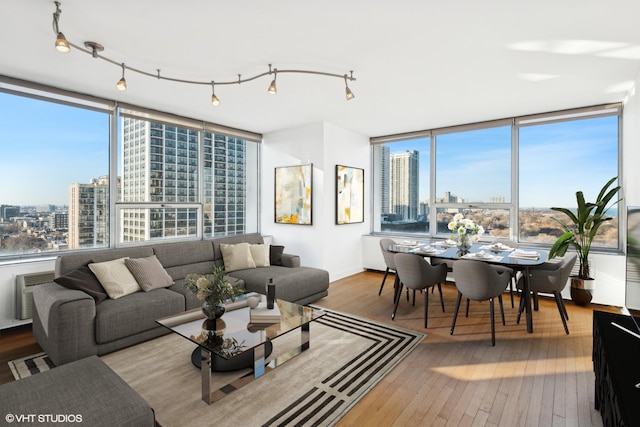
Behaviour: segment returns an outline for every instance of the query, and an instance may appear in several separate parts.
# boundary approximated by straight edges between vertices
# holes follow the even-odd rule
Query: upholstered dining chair
[[[394,258],[395,253],[388,250],[388,247],[396,244],[395,240],[388,238],[382,238],[379,242],[386,268],[379,291],[379,296],[380,296],[384,286],[385,282],[390,271],[396,274],[396,268]]]
[[[441,285],[446,281],[447,269],[445,264],[434,266],[429,263],[421,256],[414,254],[397,253],[394,256],[396,271],[399,277],[400,283],[395,296],[395,303],[392,318],[394,320],[401,295],[402,287],[405,286],[409,289],[418,290],[425,290],[424,295],[424,312],[425,318],[424,327],[427,328],[428,317],[429,287],[437,286],[440,294],[440,299],[442,311],[445,312]]]
[[[511,307],[514,308],[514,284],[517,290],[518,275],[518,271],[514,270],[510,270],[511,272],[511,280],[509,284]],[[505,239],[500,239],[498,240],[494,240],[491,245],[499,243],[514,249],[518,247],[518,245],[516,241]],[[500,272],[505,267],[496,266]]]
[[[568,253],[558,262],[546,262],[539,266],[530,269],[530,284],[532,292],[552,294],[554,296],[563,324],[566,334],[569,334],[567,323],[569,319],[568,314],[561,295],[561,292],[567,284],[571,271],[577,260],[577,253]],[[524,298],[521,296],[517,319],[518,324],[524,307]],[[517,285],[521,288],[521,284]]]
[[[453,335],[461,300],[463,295],[468,299],[478,301],[482,301],[489,300],[490,304],[491,324],[491,345],[495,347],[494,297],[498,297],[502,318],[503,326],[505,322],[502,300],[502,294],[511,280],[511,273],[505,270],[501,272],[495,269],[493,266],[481,261],[469,260],[457,260],[453,266],[453,275],[458,292],[457,301],[452,324],[450,334]]]

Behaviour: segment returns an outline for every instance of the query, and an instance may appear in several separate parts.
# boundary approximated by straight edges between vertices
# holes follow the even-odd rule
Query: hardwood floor
[[[383,274],[376,272],[364,272],[332,283],[329,296],[315,303],[320,306],[427,333],[425,340],[369,393],[339,422],[338,426],[405,426],[410,425],[435,426],[602,426],[601,414],[594,409],[594,378],[592,360],[592,310],[616,311],[616,308],[599,306],[580,307],[567,300],[570,335],[565,334],[560,317],[553,299],[540,297],[539,311],[534,312],[534,334],[527,334],[523,316],[520,326],[516,324],[517,308],[512,310],[507,293],[504,298],[506,326],[501,324],[496,303],[496,347],[490,345],[489,302],[472,302],[468,318],[464,318],[464,310],[459,314],[454,335],[449,335],[457,292],[453,284],[444,287],[446,313],[442,313],[437,293],[430,296],[428,329],[423,328],[423,296],[418,294],[415,308],[402,297],[395,321],[391,321],[393,276],[387,279],[382,295],[377,296]]]
[[[8,365],[9,361],[34,354],[43,351],[36,342],[31,331],[31,325],[24,325],[8,329],[0,330],[0,385],[14,380],[13,375]]]
[[[527,334],[523,318],[520,325],[516,324],[516,309],[511,309],[508,294],[504,296],[506,327],[501,324],[496,303],[496,347],[490,346],[489,303],[472,302],[468,319],[461,310],[453,337],[449,334],[457,292],[454,285],[443,287],[446,313],[442,313],[437,293],[430,296],[428,330],[423,328],[423,295],[418,294],[415,307],[402,298],[395,320],[391,322],[393,276],[389,277],[381,296],[377,296],[383,273],[366,271],[332,283],[328,296],[314,303],[323,307],[426,333],[426,339],[369,393],[339,422],[337,426],[545,426],[602,426],[601,414],[594,409],[594,376],[591,358],[592,344],[592,310],[616,311],[615,308],[595,305],[579,307],[567,300],[570,335],[565,335],[555,303],[551,298],[541,298],[539,311],[534,312],[534,334]],[[0,332],[0,384],[13,380],[7,361],[41,351],[27,326]]]

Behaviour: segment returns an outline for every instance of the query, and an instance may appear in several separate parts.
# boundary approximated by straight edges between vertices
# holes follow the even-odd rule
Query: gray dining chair
[[[482,301],[489,300],[490,304],[491,326],[491,345],[495,347],[494,297],[498,297],[502,318],[503,326],[505,322],[502,300],[502,294],[511,280],[511,273],[505,270],[501,272],[497,271],[493,266],[481,261],[469,260],[458,260],[453,266],[453,275],[458,292],[458,296],[450,333],[453,336],[460,304],[463,295],[468,299],[478,301]]]
[[[440,265],[434,266],[429,263],[421,256],[414,254],[397,253],[394,256],[396,271],[399,277],[399,287],[395,295],[394,308],[392,316],[394,320],[401,295],[402,287],[405,286],[409,289],[418,290],[424,290],[424,317],[425,315],[424,327],[427,328],[429,295],[428,288],[437,286],[439,291],[442,310],[444,313],[445,311],[441,285],[446,281],[447,270],[446,265]]]
[[[564,326],[565,333],[569,334],[567,323],[569,319],[568,314],[561,295],[561,292],[567,284],[571,271],[577,260],[577,253],[568,253],[558,262],[546,262],[540,265],[530,269],[530,286],[532,292],[551,294],[553,295]],[[524,298],[521,296],[517,318],[517,323],[519,323],[522,312],[524,308]],[[519,284],[520,289],[523,286]]]
[[[380,296],[384,286],[385,282],[390,271],[396,274],[396,268],[394,258],[395,253],[388,250],[388,247],[396,244],[396,242],[389,238],[382,238],[379,242],[386,268],[379,291],[378,295]]]
[[[511,304],[511,307],[514,308],[514,285],[516,290],[517,290],[518,275],[518,271],[511,269],[511,280],[509,284],[509,288]],[[501,243],[506,246],[516,249],[519,245],[515,241],[507,239],[497,239],[493,241],[492,240],[491,244]],[[501,271],[503,267],[497,269]]]

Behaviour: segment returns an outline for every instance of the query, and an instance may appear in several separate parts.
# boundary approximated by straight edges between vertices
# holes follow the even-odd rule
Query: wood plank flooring
[[[381,296],[377,296],[383,273],[368,271],[333,282],[328,296],[314,303],[320,306],[427,333],[425,340],[339,422],[339,426],[602,426],[601,414],[593,408],[594,378],[591,358],[592,344],[592,310],[616,311],[616,308],[594,305],[579,307],[567,300],[570,335],[566,336],[553,299],[541,298],[539,311],[534,312],[534,334],[527,334],[523,317],[520,325],[516,324],[516,309],[511,307],[507,293],[504,298],[506,326],[501,324],[496,303],[496,347],[490,346],[489,302],[471,302],[469,318],[464,318],[464,309],[459,315],[454,335],[449,334],[457,292],[452,283],[443,288],[446,312],[442,313],[437,292],[430,295],[428,329],[423,328],[423,295],[418,293],[414,307],[402,297],[395,320],[391,321],[393,276],[389,277]],[[0,384],[13,380],[7,361],[41,351],[28,326],[0,332]]]
[[[570,336],[565,333],[553,298],[540,297],[539,310],[534,312],[534,334],[527,334],[524,315],[520,324],[516,324],[517,307],[511,308],[508,294],[503,295],[506,325],[502,325],[496,303],[496,347],[490,346],[490,318],[488,302],[471,302],[469,317],[465,318],[463,308],[459,314],[454,335],[449,335],[457,292],[454,285],[448,284],[443,289],[446,312],[442,313],[437,292],[430,295],[428,329],[423,328],[423,296],[418,294],[415,307],[403,297],[394,321],[391,320],[393,276],[387,279],[382,295],[377,296],[383,273],[367,271],[332,283],[328,296],[315,303],[320,306],[427,333],[425,340],[376,387],[339,422],[338,426],[524,426],[602,426],[601,414],[594,409],[594,377],[591,357],[592,347],[592,310],[618,311],[614,308],[595,305],[580,307],[565,300],[568,309]]]

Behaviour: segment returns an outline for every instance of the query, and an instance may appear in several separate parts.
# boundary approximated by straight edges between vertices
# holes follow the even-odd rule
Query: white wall
[[[303,265],[326,269],[329,273],[332,281],[362,271],[362,243],[361,236],[368,233],[370,229],[369,195],[371,186],[369,143],[369,138],[327,123],[317,123],[265,134],[262,147],[262,172],[261,187],[262,201],[261,233],[272,235],[275,244],[285,245],[285,252],[299,254]],[[274,167],[313,163],[312,225],[308,226],[288,224],[275,224],[274,219]],[[365,222],[356,224],[335,225],[335,168],[337,164],[357,167],[365,169]]]

